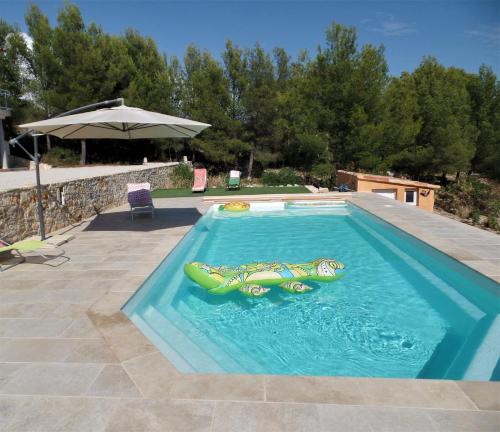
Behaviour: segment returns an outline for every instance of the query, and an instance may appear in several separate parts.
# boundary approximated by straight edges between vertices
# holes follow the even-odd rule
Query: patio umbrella
[[[46,120],[20,125],[24,132],[9,141],[10,145],[19,145],[35,164],[38,201],[38,209],[41,239],[45,240],[45,227],[44,223],[37,138],[37,133],[57,136],[62,139],[143,139],[166,138],[191,138],[212,125],[144,110],[139,108],[125,106],[123,98],[118,98],[80,107]],[[18,140],[29,134],[33,135],[34,147],[34,155],[30,154]],[[86,110],[103,106],[107,107],[91,111]],[[109,106],[120,102],[120,106],[109,108]]]
[[[33,130],[39,133],[53,135],[63,139],[143,139],[166,138],[188,138],[193,137],[212,125],[199,122],[149,111],[138,108],[123,105],[115,107],[107,108],[19,125],[23,129]]]

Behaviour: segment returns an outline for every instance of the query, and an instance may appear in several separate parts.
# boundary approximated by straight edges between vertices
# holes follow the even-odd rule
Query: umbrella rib
[[[107,122],[102,122],[101,124],[108,126],[107,130],[108,129],[113,129],[119,131],[123,131],[122,129],[111,124]]]
[[[70,124],[59,126],[53,129],[46,131],[41,131],[45,134],[51,134],[60,130],[76,125],[76,123],[72,124]],[[101,128],[109,130],[117,130],[117,128],[113,127],[111,126],[113,125],[108,125],[109,127],[102,126],[97,124],[83,124],[83,126],[99,128]]]
[[[67,134],[62,136],[61,138],[64,139],[66,139],[71,135],[79,131],[87,126],[88,125],[84,124],[82,125],[76,129],[71,132]]]
[[[191,135],[177,129],[175,128],[177,127],[188,130],[196,134],[198,132],[187,128],[176,125],[160,124],[149,124],[151,125],[146,125],[132,128],[129,130],[138,130],[157,127],[166,127],[171,129],[178,133],[180,133],[186,136],[187,137],[191,137]]]
[[[136,125],[130,128],[130,130],[134,130],[145,129],[160,126],[165,126],[161,124],[141,124],[137,123]]]
[[[197,132],[199,131],[193,130],[184,126],[176,125],[169,125],[172,127],[176,126],[175,127],[183,129],[196,134],[200,132]]]
[[[59,126],[51,130],[47,131],[42,131],[42,133],[46,134],[50,134],[54,132],[56,132],[67,127],[73,126],[73,124],[66,124],[68,125]]]
[[[129,126],[129,130],[133,130],[140,129],[145,127],[149,127],[150,125],[151,124],[139,123],[134,123],[133,126]]]

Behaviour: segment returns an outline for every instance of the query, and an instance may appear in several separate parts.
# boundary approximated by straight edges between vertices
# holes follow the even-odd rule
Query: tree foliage
[[[0,20],[0,87],[12,92],[18,118],[34,120],[101,100],[125,97],[127,104],[174,115],[186,116],[213,125],[196,138],[182,141],[165,140],[128,147],[128,153],[153,158],[176,159],[185,154],[215,171],[226,171],[230,168],[242,169],[249,177],[268,169],[292,167],[314,173],[329,182],[338,168],[384,173],[390,170],[416,178],[424,176],[473,170],[500,179],[500,83],[490,67],[482,66],[476,75],[454,67],[445,68],[436,58],[426,57],[413,72],[404,72],[398,77],[389,77],[383,46],[359,45],[355,28],[333,23],[327,28],[325,40],[314,53],[302,52],[294,59],[281,47],[268,52],[259,43],[249,48],[240,47],[228,40],[219,60],[210,53],[190,44],[182,60],[160,53],[154,41],[131,29],[126,29],[122,35],[110,35],[94,22],[86,25],[76,4],[66,2],[53,26],[36,4],[30,6],[25,17],[29,35],[33,42],[31,50],[17,27]],[[92,160],[107,161],[125,153],[123,143],[113,142],[93,152]]]

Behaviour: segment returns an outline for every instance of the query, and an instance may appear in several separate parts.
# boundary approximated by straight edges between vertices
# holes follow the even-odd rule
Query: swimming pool
[[[183,372],[313,375],[484,380],[498,380],[498,368],[500,326],[497,284],[404,232],[351,204],[344,206],[305,205],[285,206],[281,203],[253,205],[250,212],[235,214],[219,211],[218,206],[212,207],[150,276],[122,310],[175,366]],[[330,283],[307,282],[314,289],[302,295],[288,293],[275,287],[264,297],[248,298],[237,292],[221,295],[210,294],[184,275],[184,263],[195,261],[230,266],[261,261],[299,263],[322,257],[330,257],[345,264],[345,277]]]

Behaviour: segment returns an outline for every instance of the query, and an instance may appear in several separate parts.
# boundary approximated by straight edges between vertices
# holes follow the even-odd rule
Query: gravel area
[[[166,166],[176,164],[174,161],[169,163],[150,163],[146,165],[110,165],[61,168],[53,168],[41,171],[41,184],[48,184],[64,182],[68,181],[109,175],[152,168],[158,166]],[[5,191],[20,188],[34,186],[36,185],[35,170],[16,170],[14,171],[0,171],[0,191]]]

